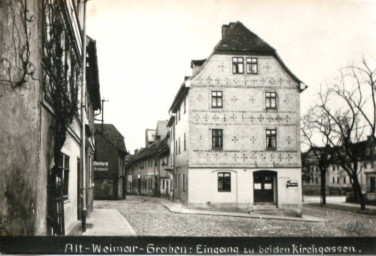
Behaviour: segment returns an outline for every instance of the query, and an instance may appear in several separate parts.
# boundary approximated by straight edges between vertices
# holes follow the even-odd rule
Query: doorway
[[[276,183],[276,172],[272,171],[258,171],[253,173],[253,178],[254,182],[253,186],[254,190],[254,202],[257,203],[275,203],[276,201],[275,191]]]
[[[138,183],[137,181],[138,191],[138,195],[142,194],[141,193],[141,179],[142,178],[138,177]]]
[[[77,220],[81,220],[81,216],[82,200],[82,186],[81,181],[82,183],[82,179],[81,174],[82,176],[80,160],[81,159],[77,158]]]
[[[375,177],[370,177],[370,192],[373,193],[376,191],[376,181]]]

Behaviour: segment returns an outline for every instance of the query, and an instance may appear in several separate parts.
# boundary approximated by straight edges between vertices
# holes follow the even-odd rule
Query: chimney
[[[230,25],[223,25],[222,28],[222,40],[224,38],[228,30],[229,26]]]

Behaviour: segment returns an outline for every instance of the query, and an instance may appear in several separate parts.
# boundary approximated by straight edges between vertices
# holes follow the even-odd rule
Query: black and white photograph
[[[289,255],[338,254],[376,254],[376,2],[369,0],[189,0],[0,0],[0,253],[119,254],[280,254]]]

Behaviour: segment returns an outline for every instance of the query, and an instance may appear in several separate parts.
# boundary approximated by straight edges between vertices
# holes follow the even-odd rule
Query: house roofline
[[[169,110],[169,112],[176,113],[178,108],[180,104],[184,98],[188,93],[189,89],[189,87],[186,87],[186,85],[184,82],[180,87]]]

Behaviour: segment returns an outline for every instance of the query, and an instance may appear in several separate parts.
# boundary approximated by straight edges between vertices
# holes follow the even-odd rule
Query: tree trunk
[[[362,193],[361,188],[357,175],[354,175],[353,180],[353,184],[354,196],[358,201],[360,203],[361,211],[365,211],[366,209],[365,203],[365,199]]]
[[[325,176],[326,172],[321,170],[321,206],[325,206],[326,204],[326,178]]]

